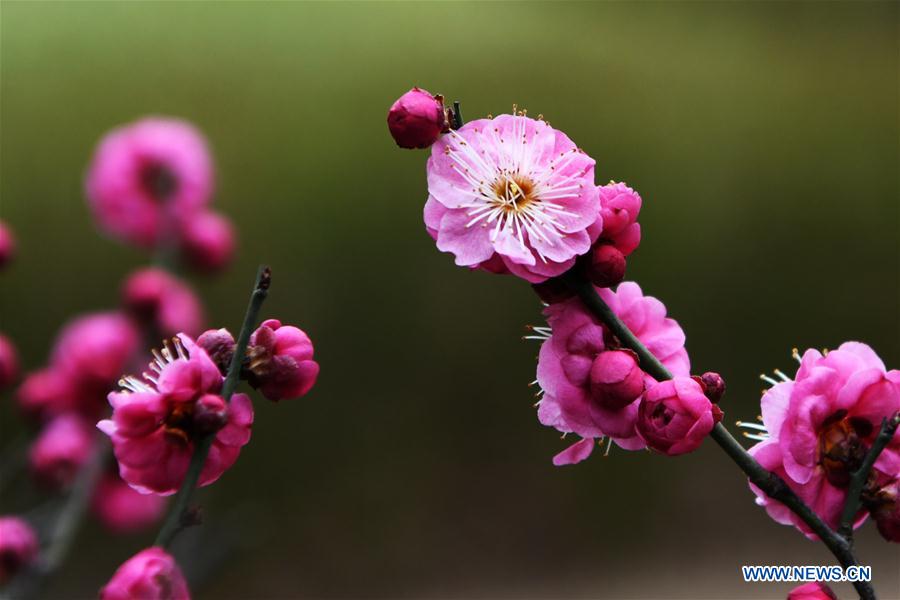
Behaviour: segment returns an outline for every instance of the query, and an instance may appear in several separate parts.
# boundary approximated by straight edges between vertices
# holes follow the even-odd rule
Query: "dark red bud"
[[[693,377],[700,385],[708,399],[714,404],[719,402],[726,390],[726,385],[723,378],[718,373],[712,372],[707,372],[698,377]]]
[[[591,251],[585,266],[587,278],[597,287],[611,287],[621,282],[624,277],[626,268],[626,258],[615,246],[608,244],[601,244],[594,247]]]
[[[226,424],[228,420],[228,411],[227,406],[223,399],[218,395],[208,394],[201,397],[197,402],[194,410],[193,419],[193,423],[194,431],[200,435],[205,435],[216,432],[223,428]]]

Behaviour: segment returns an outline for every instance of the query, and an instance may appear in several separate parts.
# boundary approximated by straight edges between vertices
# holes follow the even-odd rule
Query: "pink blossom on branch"
[[[542,424],[591,440],[608,437],[625,449],[634,450],[646,447],[635,429],[638,416],[638,407],[644,387],[656,381],[644,372],[639,386],[634,382],[628,355],[609,355],[611,351],[621,351],[618,340],[587,310],[579,299],[574,298],[547,307],[544,312],[548,319],[549,331],[540,351],[537,372],[537,381],[543,393],[538,410],[538,418]],[[614,291],[607,288],[597,288],[598,293],[614,312],[675,376],[689,376],[689,359],[684,346],[685,336],[677,322],[666,316],[665,306],[657,299],[643,295],[639,286],[632,282],[624,282]],[[570,464],[587,457],[593,445],[578,442],[575,452],[564,452],[554,459],[555,465]],[[632,398],[622,397],[625,392]]]
[[[234,394],[227,406],[218,394],[223,384],[222,374],[207,354],[186,335],[178,335],[170,348],[167,342],[150,365],[150,373],[145,373],[143,380],[130,376],[122,379],[123,391],[110,393],[109,400],[113,408],[112,418],[98,422],[98,428],[110,437],[123,480],[140,492],[167,495],[175,493],[183,481],[197,442],[203,435],[216,432],[212,446],[200,475],[199,486],[212,484],[236,461],[241,449],[250,439],[253,411],[250,399],[244,394]]]
[[[161,268],[146,268],[135,272],[128,277],[123,286],[122,295],[123,304],[130,313],[139,320],[152,326],[162,336],[171,337],[180,331],[192,336],[199,334],[203,324],[204,317],[201,304],[191,288],[185,283]]]
[[[213,167],[205,139],[194,126],[185,121],[170,118],[150,117],[120,127],[108,133],[99,143],[88,171],[85,185],[89,204],[100,228],[115,238],[146,248],[153,248],[167,232],[162,231],[168,221],[180,222],[208,204],[213,188]]]
[[[80,415],[69,413],[56,417],[45,426],[31,446],[29,453],[29,467],[34,478],[43,485],[54,489],[65,488],[72,484],[79,471],[88,462],[96,442],[94,427]]]
[[[37,537],[31,526],[21,518],[10,516],[0,516],[0,584],[5,583],[19,572],[34,563],[38,556],[39,547]]]
[[[197,270],[213,272],[218,271],[230,264],[234,257],[236,242],[234,228],[230,220],[218,213],[210,211],[201,211],[181,221],[179,225],[179,241],[181,250],[187,262]]]
[[[761,441],[749,451],[763,467],[780,475],[805,503],[813,509],[825,523],[834,529],[838,528],[852,472],[857,470],[880,429],[882,420],[900,412],[900,370],[887,371],[883,363],[869,346],[856,342],[848,342],[824,355],[816,350],[806,350],[794,380],[784,377],[764,394],[761,401],[762,425],[750,424],[753,432],[750,436]],[[773,500],[751,483],[758,502],[778,523],[794,525],[810,538],[816,537],[806,524],[785,506]],[[895,479],[900,471],[900,433],[898,431],[875,463],[874,472]],[[867,518],[867,511],[860,510],[853,525],[857,528]]]
[[[5,222],[0,221],[0,270],[12,262],[16,252],[16,241],[13,232]]]
[[[424,211],[425,228],[436,241],[439,250],[454,254],[457,265],[500,273],[512,273],[532,283],[539,283],[563,273],[573,265],[576,257],[587,252],[599,233],[600,212],[597,189],[594,183],[594,161],[577,147],[565,134],[549,126],[546,122],[521,115],[501,115],[495,118],[472,121],[456,131],[450,131],[434,144],[427,166],[429,196]]]
[[[640,402],[636,427],[639,435],[649,448],[671,456],[692,452],[697,449],[716,423],[720,422],[723,416],[720,409],[707,398],[701,385],[692,378],[681,376],[655,384],[646,391]]]
[[[100,592],[100,600],[133,600],[139,598],[143,600],[190,600],[190,595],[186,580],[173,557],[160,547],[152,547],[141,551],[120,566]]]
[[[611,244],[625,256],[631,254],[639,245],[641,238],[641,228],[637,220],[642,204],[642,200],[639,194],[624,183],[611,182],[607,185],[598,187],[600,210],[600,217],[590,228],[591,234],[598,238],[598,242]]]

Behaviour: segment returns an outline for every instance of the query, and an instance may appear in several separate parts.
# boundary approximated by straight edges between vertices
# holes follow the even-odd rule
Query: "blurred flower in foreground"
[[[564,433],[573,432],[586,439],[553,458],[556,465],[570,464],[584,459],[590,454],[594,439],[608,437],[625,449],[634,450],[646,447],[635,428],[641,396],[645,385],[652,385],[656,381],[644,372],[639,386],[630,373],[637,365],[630,353],[621,351],[618,341],[584,306],[578,298],[551,305],[544,310],[550,328],[536,328],[544,338],[539,356],[537,379],[543,394],[538,406],[538,418],[542,424],[554,427]],[[599,288],[598,293],[614,312],[675,376],[689,376],[689,358],[684,347],[685,335],[675,320],[666,317],[666,308],[659,300],[644,295],[636,283],[624,282],[615,290]]]
[[[201,304],[192,290],[187,284],[162,269],[156,268],[145,268],[131,274],[124,284],[122,294],[124,304],[127,310],[140,321],[150,324],[160,335],[168,337],[180,332],[193,336],[200,332],[204,319]]]
[[[71,413],[56,417],[45,426],[31,446],[29,453],[29,464],[32,474],[39,483],[52,489],[66,488],[71,485],[80,469],[89,459],[95,443],[95,430],[83,417]]]
[[[87,174],[86,191],[90,206],[101,229],[120,240],[149,248],[158,244],[161,237],[175,233],[163,230],[168,221],[175,225],[209,203],[213,185],[213,168],[205,139],[193,125],[178,119],[150,117],[114,129],[100,141]]]
[[[415,86],[408,92],[402,95],[390,108],[387,121],[392,136],[400,148],[415,149],[421,149],[429,147],[439,138],[441,133],[449,130],[449,125],[447,119],[442,96],[434,95]]]
[[[251,335],[242,375],[252,387],[259,389],[267,399],[276,401],[301,397],[312,388],[318,378],[319,366],[313,358],[313,345],[307,334],[297,327],[282,324],[278,319],[265,320]],[[206,331],[196,342],[207,351],[224,375],[229,365],[235,344],[233,337],[226,329]]]
[[[790,591],[786,600],[838,600],[831,588],[825,584],[818,582],[811,582],[799,586]]]
[[[880,429],[882,420],[900,412],[900,370],[886,371],[884,364],[869,346],[856,342],[848,342],[824,355],[816,350],[807,350],[803,355],[795,378],[791,380],[779,372],[782,380],[766,391],[761,400],[762,424],[744,424],[754,431],[748,437],[761,441],[749,451],[763,467],[776,473],[834,530],[838,527],[852,473],[857,470]],[[750,484],[760,504],[776,522],[794,525],[810,538],[816,537],[806,524],[784,505],[769,498],[754,485]],[[895,479],[900,473],[900,430],[874,464],[874,471]],[[866,518],[867,512],[861,509],[853,525],[857,528]]]
[[[190,265],[201,271],[216,271],[220,270],[229,264],[233,258],[236,244],[234,230],[230,220],[220,214],[209,211],[202,211],[183,221],[180,226],[179,233],[179,241],[183,255]]]
[[[696,450],[715,425],[722,419],[722,411],[708,399],[701,385],[692,378],[681,376],[652,385],[645,393],[640,403],[636,428],[639,435],[651,449],[672,456],[682,454]]]
[[[224,379],[206,352],[184,334],[172,339],[172,348],[166,341],[161,352],[154,352],[155,359],[142,379],[128,376],[121,380],[123,391],[109,393],[109,401],[113,408],[112,418],[98,422],[98,428],[110,437],[123,479],[140,493],[174,494],[183,481],[197,441],[207,434],[216,433],[212,448],[200,475],[199,486],[212,484],[236,461],[241,449],[250,439],[253,411],[249,396],[235,393],[228,404],[218,395]]]
[[[31,526],[20,518],[9,516],[0,516],[0,584],[6,582],[22,569],[26,568],[34,562],[38,555],[39,546],[37,538]]]
[[[900,473],[898,473],[884,485],[876,488],[874,492],[869,493],[865,499],[866,505],[870,510],[879,532],[885,540],[896,543],[900,543]]]
[[[19,375],[19,361],[17,352],[15,347],[9,338],[0,333],[0,391],[9,386],[17,380]]]
[[[91,507],[93,514],[105,527],[116,533],[130,533],[143,530],[157,523],[165,512],[167,500],[160,496],[140,493],[134,490],[115,473],[108,473],[102,479],[95,490],[92,498]]]
[[[100,593],[100,600],[133,600],[139,598],[143,600],[189,600],[190,596],[186,581],[179,567],[173,557],[159,547],[152,547],[141,551],[121,565]]]
[[[542,120],[534,120],[521,114],[471,121],[457,131],[452,130],[434,144],[427,166],[429,196],[423,212],[427,231],[436,240],[438,249],[455,255],[456,264],[497,273],[512,273],[532,283],[538,283],[563,273],[573,265],[577,256],[586,253],[599,232],[596,223],[600,220],[597,188],[594,183],[594,160],[578,149],[568,137]]]
[[[5,222],[0,221],[0,268],[7,266],[15,256],[16,246],[15,238],[11,230]]]

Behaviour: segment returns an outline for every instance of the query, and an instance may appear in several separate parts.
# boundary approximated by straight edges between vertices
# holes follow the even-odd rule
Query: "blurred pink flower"
[[[586,253],[596,237],[589,234],[588,228],[600,220],[597,188],[594,183],[594,160],[578,149],[568,137],[542,121],[519,115],[501,115],[495,118],[471,121],[457,131],[450,131],[434,144],[427,166],[429,197],[424,210],[426,229],[436,241],[438,249],[455,255],[457,265],[478,268],[497,273],[512,273],[532,283],[538,283],[564,272],[574,264],[576,256]]]
[[[203,435],[217,431],[208,457],[200,475],[199,485],[204,486],[214,482],[236,461],[241,449],[250,439],[253,411],[251,401],[245,394],[234,394],[227,408],[218,394],[223,382],[221,373],[206,352],[184,334],[174,338],[172,349],[167,342],[150,367],[151,374],[145,374],[143,381],[131,376],[122,378],[123,391],[110,393],[109,400],[113,408],[112,418],[100,421],[97,427],[111,438],[122,478],[138,492],[171,495],[182,483],[197,441]]]
[[[4,583],[13,577],[16,573],[32,564],[38,556],[39,547],[37,537],[31,526],[20,518],[11,516],[0,516],[0,584]]]
[[[643,386],[637,387],[626,372],[622,374],[623,387],[636,392],[631,400],[605,397],[598,385],[600,378],[596,373],[593,392],[591,386],[591,372],[599,356],[609,350],[619,350],[618,342],[593,315],[586,310],[579,299],[575,298],[548,306],[544,312],[550,326],[540,351],[536,378],[543,392],[538,411],[538,418],[542,424],[552,426],[565,433],[573,432],[585,439],[609,437],[621,447],[631,450],[646,447],[635,430],[639,402]],[[675,376],[689,376],[689,359],[684,346],[685,336],[677,322],[666,316],[666,308],[659,300],[644,295],[636,283],[624,282],[614,291],[607,288],[597,288],[598,293],[614,312]],[[555,464],[568,464],[585,459],[594,445],[578,442],[576,452],[564,452],[556,457]],[[617,364],[603,368],[612,376],[613,366],[629,366],[617,360]],[[656,382],[645,373],[642,378],[647,386]]]
[[[789,592],[786,600],[837,600],[837,597],[828,585],[818,582],[811,582],[796,587]]]
[[[806,350],[794,380],[785,377],[766,392],[761,401],[763,425],[749,425],[755,430],[751,437],[762,441],[750,450],[763,467],[777,473],[830,527],[837,528],[851,474],[858,468],[880,428],[883,419],[900,412],[900,370],[886,371],[883,363],[869,346],[856,342],[848,342],[824,355],[816,350]],[[780,524],[792,524],[810,538],[816,537],[804,523],[783,505],[771,499],[750,483],[757,496],[757,503],[765,507],[769,515]],[[876,471],[895,477],[900,471],[900,431],[875,462]],[[868,515],[860,510],[854,526],[859,526]]]
[[[445,113],[442,97],[434,95],[415,86],[399,98],[390,108],[387,119],[390,132],[397,144],[402,148],[412,149],[416,148],[420,149],[429,147],[437,140],[442,132],[449,129]]]
[[[229,219],[217,213],[209,211],[201,211],[181,221],[179,232],[181,249],[188,262],[197,269],[203,271],[218,271],[229,265],[234,256],[236,243],[233,225]]]
[[[250,382],[254,387],[258,387],[265,397],[271,400],[291,399],[305,395],[315,383],[319,372],[319,365],[313,358],[313,345],[307,334],[297,327],[286,325],[275,319],[270,319],[263,322],[259,328],[251,334],[248,352],[248,369],[251,373]]]
[[[15,347],[10,339],[4,335],[0,333],[0,390],[3,390],[15,382],[19,376],[19,361],[17,352]]]
[[[16,242],[15,237],[11,229],[5,222],[0,221],[0,269],[6,267],[14,258],[16,251]]]
[[[624,183],[612,182],[604,186],[599,187],[600,218],[589,229],[591,235],[598,239],[598,242],[611,244],[625,256],[631,254],[639,245],[641,237],[641,230],[637,219],[641,208],[642,202],[640,195]]]
[[[29,450],[29,467],[34,478],[41,484],[52,489],[66,488],[71,485],[82,466],[89,460],[96,441],[94,428],[80,415],[69,413],[56,417],[44,426]]]
[[[203,311],[200,302],[190,287],[184,282],[162,269],[156,268],[145,268],[131,274],[124,284],[122,294],[124,305],[129,312],[140,320],[151,324],[163,336],[170,337],[181,331],[191,336],[197,335],[201,330],[204,318]]]
[[[94,492],[91,505],[93,514],[105,527],[116,533],[130,533],[143,530],[157,523],[165,512],[167,500],[160,496],[140,493],[134,490],[115,473],[109,473],[101,480]]]
[[[213,186],[213,167],[205,139],[194,126],[185,121],[170,118],[150,117],[114,129],[100,141],[87,174],[86,191],[90,207],[100,228],[115,238],[143,247],[153,247],[170,232],[163,232],[166,221],[178,222],[209,203]]]
[[[73,390],[67,377],[59,368],[48,367],[43,369],[27,374],[16,392],[16,400],[21,411],[28,417],[35,420],[45,420],[54,416],[79,409],[80,398]]]
[[[636,426],[637,432],[649,448],[670,456],[675,456],[696,450],[715,425],[722,419],[722,412],[718,407],[710,402],[700,384],[690,377],[680,376],[671,380],[663,381],[648,388],[640,402]]]
[[[172,556],[160,547],[152,547],[141,551],[120,566],[100,593],[100,600],[189,600],[190,596],[186,581],[181,570]]]

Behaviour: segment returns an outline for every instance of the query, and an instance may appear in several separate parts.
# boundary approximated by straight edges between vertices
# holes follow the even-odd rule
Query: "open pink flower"
[[[598,238],[598,243],[611,244],[626,257],[637,248],[641,239],[641,229],[637,219],[641,208],[642,202],[640,195],[624,183],[611,182],[607,185],[599,187],[600,218],[589,229],[591,235]]]
[[[722,420],[722,411],[708,399],[699,383],[690,377],[679,376],[674,379],[660,382],[649,387],[640,401],[636,429],[642,440],[652,449],[670,456],[691,452],[697,449],[716,423]]]
[[[548,335],[540,350],[537,372],[537,380],[543,392],[538,411],[538,417],[542,424],[554,427],[565,433],[573,432],[591,442],[578,442],[573,448],[557,456],[554,460],[556,465],[576,463],[589,455],[595,439],[608,437],[625,449],[633,450],[645,447],[635,428],[639,403],[643,386],[634,386],[629,373],[631,367],[622,360],[611,361],[606,365],[608,351],[619,349],[618,341],[583,305],[579,299],[573,298],[547,307],[544,311],[550,325],[549,330],[538,329]],[[614,291],[604,288],[596,290],[614,312],[674,375],[689,376],[689,359],[684,346],[685,336],[677,322],[666,316],[665,306],[657,299],[643,295],[639,286],[632,282],[624,282]],[[608,386],[620,380],[615,390],[631,390],[635,394],[630,400],[621,398],[621,393],[608,397]],[[644,384],[652,384],[656,381],[644,373]]]
[[[0,333],[0,390],[5,389],[17,380],[19,376],[19,364],[18,355],[15,347],[9,338]]]
[[[883,419],[900,412],[900,370],[886,371],[883,363],[869,346],[856,342],[848,342],[824,355],[816,350],[806,350],[794,380],[785,377],[763,395],[761,402],[763,425],[749,424],[755,432],[749,436],[761,442],[749,450],[763,467],[780,475],[793,490],[831,527],[837,528],[851,474],[857,470],[880,428]],[[794,525],[810,538],[816,537],[804,523],[784,506],[772,500],[751,484],[758,501],[776,522]],[[889,474],[900,474],[900,432],[897,433],[875,463],[876,471]],[[868,514],[860,510],[854,526],[859,526]]]
[[[172,349],[167,343],[150,366],[151,374],[146,374],[143,381],[131,376],[122,379],[123,391],[110,393],[109,400],[113,408],[112,418],[98,422],[98,427],[111,438],[122,478],[140,493],[173,494],[182,483],[197,441],[204,435],[216,431],[211,450],[200,475],[199,485],[204,486],[214,482],[236,461],[241,449],[250,439],[253,411],[250,400],[245,394],[234,394],[227,406],[218,394],[224,378],[206,352],[184,334],[174,338]]]
[[[180,332],[193,336],[199,334],[202,327],[204,318],[201,304],[192,290],[187,284],[162,269],[156,268],[146,268],[135,272],[129,276],[123,287],[122,296],[125,307],[137,318],[152,325],[162,335],[168,337]]]
[[[149,494],[140,494],[123,481],[117,473],[109,473],[103,477],[93,493],[91,504],[92,513],[106,528],[115,533],[130,533],[140,531],[156,524],[165,512],[167,500],[160,496]]]
[[[81,468],[89,459],[96,442],[95,431],[87,421],[80,415],[70,413],[56,417],[46,425],[30,448],[29,455],[29,465],[32,474],[39,483],[51,488],[64,488],[70,485]]]
[[[21,411],[28,417],[35,420],[45,420],[57,415],[80,409],[79,403],[81,399],[75,391],[67,375],[57,368],[49,367],[27,374],[16,392],[16,400]],[[95,400],[91,405],[100,405]]]
[[[141,551],[121,565],[100,593],[100,600],[189,600],[190,596],[186,581],[181,570],[173,557],[160,547],[152,547]]]
[[[187,260],[192,266],[201,271],[219,271],[228,265],[233,259],[236,245],[234,228],[230,220],[220,214],[210,211],[201,211],[182,221],[180,225],[179,234],[181,250]]]
[[[96,149],[86,180],[86,191],[90,206],[101,229],[119,239],[144,247],[154,247],[162,236],[171,234],[163,231],[167,221],[176,223],[208,203],[213,188],[213,171],[211,159],[204,138],[193,125],[178,119],[151,117],[114,129],[103,138]]]
[[[33,563],[37,559],[39,547],[37,537],[31,526],[20,518],[11,516],[0,516],[0,584],[5,583],[20,571]]]
[[[439,250],[454,254],[457,265],[478,268],[497,273],[512,273],[532,283],[538,283],[569,270],[577,256],[586,253],[594,240],[588,229],[599,220],[598,192],[594,182],[594,160],[578,149],[566,135],[543,122],[520,115],[502,115],[495,118],[472,121],[456,131],[450,131],[434,144],[427,166],[429,197],[424,210],[426,229],[436,241]]]

